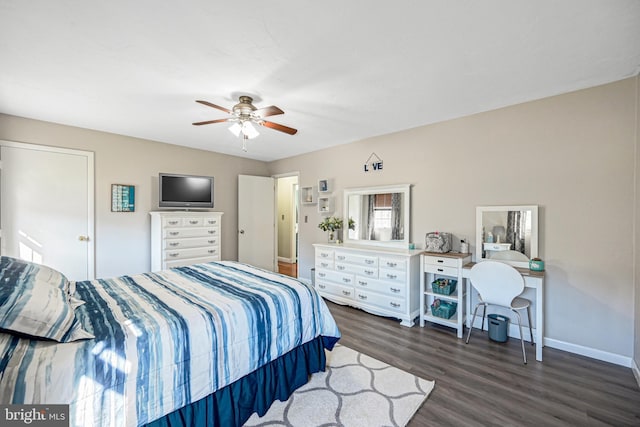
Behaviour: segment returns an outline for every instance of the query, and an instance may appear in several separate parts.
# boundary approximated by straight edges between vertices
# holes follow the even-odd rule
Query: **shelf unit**
[[[320,179],[318,182],[318,192],[321,193],[328,193],[332,192],[332,190],[330,180],[326,179]]]
[[[465,316],[465,308],[466,288],[462,274],[462,267],[471,261],[471,254],[451,253],[437,253],[423,252],[420,257],[420,281],[421,297],[420,326],[424,327],[426,321],[439,324],[457,329],[457,337],[462,339]],[[431,311],[431,305],[435,299],[457,303],[457,309],[455,314],[451,318],[447,319],[440,317],[434,316]],[[450,295],[444,295],[433,292],[431,284],[435,280],[440,277],[447,278],[455,278],[457,282],[456,290]]]
[[[309,205],[317,203],[317,198],[313,186],[303,186],[305,187],[300,187],[300,203],[302,204]]]
[[[318,197],[318,212],[322,213],[323,214],[329,214],[333,213],[334,209],[333,198],[329,196],[326,196],[322,197]]]

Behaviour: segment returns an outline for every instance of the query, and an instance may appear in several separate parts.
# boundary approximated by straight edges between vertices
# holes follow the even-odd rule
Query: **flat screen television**
[[[159,207],[190,208],[214,208],[214,177],[177,174],[159,173]]]

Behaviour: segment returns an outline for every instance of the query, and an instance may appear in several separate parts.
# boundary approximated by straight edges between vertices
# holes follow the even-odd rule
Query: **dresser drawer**
[[[386,294],[401,299],[406,298],[407,288],[406,284],[394,283],[387,281],[378,280],[360,276],[356,276],[355,281],[355,286],[357,290],[370,291]]]
[[[424,255],[424,264],[426,270],[427,265],[432,265],[449,267],[453,267],[457,268],[460,264],[460,260],[456,258],[441,257],[428,255]]]
[[[317,270],[316,275],[318,280],[330,281],[338,284],[351,286],[354,284],[355,276],[351,274],[330,270]]]
[[[372,256],[356,254],[345,252],[335,251],[335,258],[336,262],[347,263],[357,265],[372,267],[378,267],[378,256]]]
[[[335,266],[334,267],[334,263],[333,258],[316,258],[315,261],[315,265],[316,269],[328,269],[333,270]]]
[[[316,249],[316,257],[322,259],[328,259],[333,260],[334,258],[334,250],[330,249],[326,249],[322,248],[323,249]]]
[[[219,249],[216,247],[205,247],[203,248],[179,249],[168,249],[164,251],[164,259],[168,261],[173,260],[188,258],[208,257],[217,256],[219,255]]]
[[[392,269],[380,268],[379,275],[380,280],[390,281],[398,283],[405,284],[407,280],[407,276],[406,271],[394,270]]]
[[[354,264],[344,263],[336,261],[335,266],[335,270],[337,271],[359,275],[372,278],[378,278],[378,268],[376,267],[367,266]]]
[[[192,248],[210,246],[217,246],[219,241],[217,237],[195,237],[193,238],[163,239],[163,249],[175,249]]]
[[[424,269],[425,272],[430,273],[450,276],[457,277],[459,272],[459,268],[455,267],[448,267],[439,265],[425,264]]]
[[[184,228],[180,229],[176,228],[167,228],[163,230],[163,238],[175,239],[173,238],[193,237],[218,236],[219,232],[219,227],[202,227],[200,228]]]
[[[343,298],[354,299],[354,288],[352,287],[339,285],[331,282],[319,281],[316,285],[317,289],[321,292],[338,296]]]
[[[360,290],[361,289],[355,289],[355,300],[362,303],[380,307],[386,310],[394,311],[400,313],[404,312],[406,309],[406,300],[395,298],[388,296]]]
[[[384,257],[380,257],[380,263],[379,265],[382,270],[382,268],[389,269],[406,270],[407,264],[405,259],[390,258]]]

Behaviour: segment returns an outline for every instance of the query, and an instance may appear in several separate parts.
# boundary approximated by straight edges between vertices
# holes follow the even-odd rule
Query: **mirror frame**
[[[345,244],[363,246],[370,246],[396,248],[408,249],[410,238],[410,211],[411,207],[410,198],[410,184],[400,184],[396,185],[365,187],[346,189],[343,190],[343,207],[345,224],[348,220],[349,216],[349,197],[353,195],[363,195],[393,193],[402,193],[404,196],[404,221],[405,227],[403,240],[384,241],[352,239],[348,237],[348,230],[344,230],[343,239]]]
[[[531,231],[530,254],[529,259],[538,257],[538,242],[539,238],[538,217],[538,205],[512,205],[510,206],[480,206],[476,207],[476,245],[475,252],[476,262],[481,262],[490,259],[482,257],[482,253],[483,241],[482,237],[483,221],[483,212],[512,211],[522,211],[527,210],[531,211]],[[529,261],[496,260],[516,267],[529,268]]]

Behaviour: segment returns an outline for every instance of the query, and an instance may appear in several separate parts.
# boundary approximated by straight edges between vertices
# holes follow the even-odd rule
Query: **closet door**
[[[277,271],[276,253],[275,212],[276,207],[275,200],[275,179],[270,177],[239,175],[238,190],[238,261],[273,271]]]
[[[50,266],[62,272],[71,280],[86,280],[94,277],[93,213],[93,153],[28,144],[0,141],[1,181],[0,190],[1,238],[0,251],[2,255],[25,259]]]

